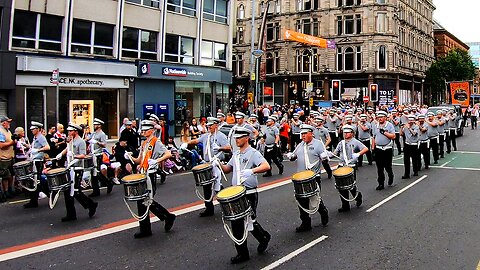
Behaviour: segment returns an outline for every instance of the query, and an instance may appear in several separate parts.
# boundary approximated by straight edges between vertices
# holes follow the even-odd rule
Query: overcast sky
[[[480,26],[477,21],[480,16],[480,0],[433,0],[434,5],[436,6],[436,10],[434,11],[433,16],[446,30],[453,34],[463,42],[480,42]]]

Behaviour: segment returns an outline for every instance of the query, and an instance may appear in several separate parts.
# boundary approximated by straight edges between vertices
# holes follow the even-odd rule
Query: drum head
[[[295,181],[301,181],[305,180],[310,179],[316,175],[315,172],[314,172],[310,170],[305,170],[307,171],[303,171],[296,173],[292,176],[292,180]]]
[[[132,175],[128,175],[122,178],[121,180],[125,182],[133,182],[144,179],[147,177],[143,174],[130,174]]]
[[[196,166],[192,168],[192,171],[197,171],[205,169],[210,168],[212,167],[210,163],[203,163],[205,164],[201,164]]]
[[[233,197],[238,195],[246,191],[246,188],[243,186],[232,186],[222,190],[217,194],[217,198],[220,199],[225,199]]]
[[[52,175],[60,173],[66,172],[66,169],[64,168],[54,168],[56,169],[52,169],[46,172],[47,175]]]
[[[345,176],[350,174],[354,172],[353,171],[354,169],[350,167],[339,167],[339,168],[333,171],[333,175],[337,177]]]
[[[23,161],[22,161],[14,163],[13,167],[14,166],[16,167],[18,166],[22,166],[27,165],[31,163],[31,161],[27,160]]]

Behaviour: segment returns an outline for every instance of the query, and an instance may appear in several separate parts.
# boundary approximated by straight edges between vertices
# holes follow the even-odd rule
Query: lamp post
[[[259,103],[260,99],[259,88],[259,64],[259,60],[263,54],[264,53],[263,50],[257,49],[252,51],[252,59],[254,59],[255,63],[255,82],[254,86],[255,90],[255,96],[254,103],[255,107],[257,107]]]

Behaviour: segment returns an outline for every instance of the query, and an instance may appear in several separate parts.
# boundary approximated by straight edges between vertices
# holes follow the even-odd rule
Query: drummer
[[[328,156],[324,144],[319,140],[314,138],[313,133],[315,129],[312,125],[302,124],[301,127],[301,135],[302,141],[292,153],[288,153],[287,156],[291,161],[297,160],[296,164],[297,166],[297,172],[308,170],[311,170],[316,173],[315,180],[320,188],[321,190],[321,160],[326,159]],[[302,222],[300,226],[296,228],[296,232],[304,232],[312,229],[311,224],[311,219],[308,213],[299,207],[300,214],[300,218]],[[320,205],[318,211],[321,216],[322,225],[328,225],[328,211],[324,204],[322,199],[320,197]],[[310,204],[310,198],[297,198],[298,202],[303,208],[308,209]]]
[[[208,117],[207,122],[208,133],[202,134],[200,138],[189,141],[186,143],[182,144],[181,149],[187,149],[188,145],[194,145],[202,143],[203,147],[203,160],[207,162],[211,162],[216,159],[223,160],[224,158],[223,152],[232,150],[228,142],[227,136],[221,132],[218,132],[218,126],[220,122],[218,118]],[[221,176],[220,167],[213,167],[213,174],[216,180],[214,184],[214,188],[215,192],[219,192],[223,187],[221,183]],[[205,201],[205,210],[200,213],[200,217],[214,216],[214,209],[213,200],[211,201]],[[209,199],[212,195],[212,184],[203,185],[204,197]]]
[[[90,154],[94,156],[95,168],[93,169],[92,182],[92,186],[93,192],[88,197],[95,197],[100,195],[99,182],[101,181],[103,185],[107,185],[107,194],[111,193],[113,187],[113,183],[108,179],[107,174],[107,165],[102,164],[103,156],[103,149],[105,149],[107,145],[107,138],[106,134],[102,130],[103,121],[95,117],[93,123],[94,128],[94,132],[89,136],[88,141],[90,144],[91,149]]]
[[[140,148],[140,152],[137,158],[133,157],[126,153],[126,157],[132,160],[135,164],[139,164],[138,171],[144,174],[148,173],[147,177],[149,177],[152,183],[153,191],[152,190],[154,196],[156,189],[156,168],[158,164],[168,159],[172,156],[170,152],[162,143],[159,138],[154,136],[156,122],[149,120],[143,120],[141,123],[141,131],[146,138]],[[154,200],[153,200],[149,210],[161,220],[165,222],[164,229],[168,232],[172,227],[176,216],[170,212],[160,204]],[[139,222],[139,227],[140,231],[134,234],[134,238],[144,238],[152,235],[150,219],[148,215],[146,218]],[[147,211],[147,206],[144,205],[144,201],[139,200],[137,203],[138,213],[141,215]],[[150,172],[149,168],[153,169]]]
[[[60,220],[63,222],[72,221],[77,219],[76,215],[76,211],[74,203],[74,197],[85,209],[89,209],[89,217],[93,217],[96,211],[98,204],[84,194],[80,185],[82,178],[83,170],[75,170],[72,188],[64,191],[65,202],[67,213],[67,215]],[[67,160],[71,162],[74,159],[83,159],[86,155],[86,142],[79,136],[79,132],[82,131],[82,126],[73,123],[69,123],[67,130],[68,132],[68,138],[70,141],[67,145],[67,147],[56,156],[57,161],[61,159],[63,155],[67,155]]]
[[[43,169],[44,161],[44,152],[50,150],[50,147],[46,139],[43,135],[41,131],[43,124],[35,121],[31,121],[30,129],[34,137],[31,146],[30,150],[30,154],[31,160],[33,160],[37,175],[35,180],[40,182],[35,191],[29,192],[30,201],[24,205],[24,208],[34,208],[38,207],[38,202],[39,192],[41,191],[48,196],[49,194],[48,184],[45,182],[40,181],[40,180]]]
[[[366,146],[354,137],[354,132],[355,128],[350,125],[343,125],[342,130],[344,135],[344,139],[339,142],[335,150],[331,155],[339,156],[340,158],[339,166],[346,166],[354,168],[354,177],[356,180],[356,165],[360,156],[368,152],[369,150]],[[345,212],[350,211],[350,203],[343,198],[349,198],[349,191],[354,198],[356,195],[356,206],[358,207],[362,205],[363,199],[362,193],[358,191],[358,197],[356,187],[354,187],[350,190],[339,190],[342,207],[337,212]]]
[[[331,139],[329,131],[324,126],[324,120],[322,116],[319,115],[315,117],[315,119],[316,127],[314,131],[314,137],[324,143],[324,148],[327,149],[331,143]],[[322,164],[325,169],[326,170],[328,179],[332,179],[332,170],[329,164],[329,160],[327,159],[322,159]]]
[[[261,154],[249,145],[249,139],[251,132],[248,128],[238,127],[232,135],[239,150],[235,152],[227,165],[220,164],[218,161],[214,161],[214,166],[219,165],[226,174],[233,172],[232,185],[242,185],[246,187],[247,191],[246,197],[249,201],[253,211],[252,217],[253,226],[252,235],[258,240],[259,244],[257,249],[258,253],[263,253],[267,249],[271,236],[268,232],[263,229],[256,219],[256,210],[258,203],[258,196],[257,187],[258,185],[257,174],[267,172],[270,168],[269,164]],[[241,245],[235,245],[237,251],[237,255],[231,258],[231,264],[237,264],[249,260],[249,251],[247,245],[247,240]],[[244,235],[245,223],[244,218],[232,221],[232,231],[235,238],[239,239]]]

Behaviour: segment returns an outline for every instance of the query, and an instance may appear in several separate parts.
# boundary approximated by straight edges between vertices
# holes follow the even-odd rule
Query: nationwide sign
[[[335,41],[331,41],[321,38],[314,36],[308,35],[290,30],[284,30],[283,37],[284,35],[285,40],[295,41],[306,44],[312,46],[317,46],[315,47],[334,49],[336,48]]]
[[[186,69],[178,68],[174,68],[166,67],[162,69],[162,74],[166,76],[187,77],[187,71]]]

